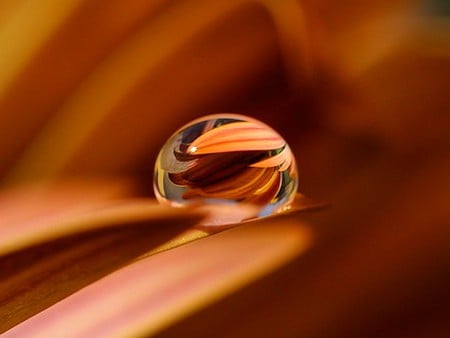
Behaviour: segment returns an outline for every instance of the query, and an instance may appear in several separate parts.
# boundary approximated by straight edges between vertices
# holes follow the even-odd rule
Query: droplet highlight
[[[199,118],[184,126],[174,133],[163,146],[156,161],[154,175],[154,191],[159,202],[176,207],[180,207],[196,204],[210,206],[214,214],[206,220],[206,223],[219,225],[240,222],[249,219],[268,216],[288,209],[297,191],[298,181],[296,161],[288,144],[278,133],[265,124],[253,118],[235,114],[217,114]]]

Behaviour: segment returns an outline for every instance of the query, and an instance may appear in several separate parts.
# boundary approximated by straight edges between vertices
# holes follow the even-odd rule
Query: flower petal
[[[312,243],[311,233],[294,219],[273,220],[257,222],[223,232],[173,250],[167,251],[135,263],[89,286],[36,316],[5,333],[5,337],[25,337],[37,332],[44,336],[58,336],[62,334],[66,337],[89,336],[111,336],[147,334],[156,332],[194,311],[241,288],[247,283],[271,272],[306,250]]]

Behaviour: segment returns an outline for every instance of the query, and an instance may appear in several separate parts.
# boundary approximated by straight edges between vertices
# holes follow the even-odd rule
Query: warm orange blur
[[[320,213],[299,214],[294,221],[272,220],[300,242],[295,254],[282,248],[285,238],[277,239],[268,219],[264,225],[263,241],[273,236],[281,248],[274,250],[276,265],[262,249],[259,263],[244,271],[238,283],[232,269],[211,275],[211,282],[226,272],[230,274],[214,296],[206,286],[211,262],[191,270],[206,278],[181,296],[184,311],[170,313],[177,307],[161,294],[165,320],[151,326],[165,329],[162,336],[217,336],[262,337],[437,336],[447,329],[441,314],[449,280],[445,272],[450,267],[448,227],[450,223],[450,23],[442,2],[403,0],[358,1],[304,0],[152,0],[120,1],[80,0],[0,0],[0,230],[0,281],[12,289],[0,290],[0,320],[5,315],[4,330],[47,308],[60,300],[126,264],[109,265],[97,275],[69,285],[63,276],[39,285],[39,268],[50,275],[65,266],[63,255],[54,272],[33,254],[17,253],[87,229],[142,223],[147,216],[156,230],[155,241],[130,253],[131,247],[105,250],[105,261],[127,251],[127,259],[144,254],[181,234],[182,244],[193,239],[185,231],[201,217],[187,212],[185,225],[180,214],[158,209],[151,203],[152,170],[158,151],[172,132],[190,120],[211,113],[232,112],[256,117],[273,127],[288,141],[298,162],[301,193],[330,202],[332,207]],[[222,234],[228,239],[218,256],[228,250],[241,250],[247,234],[259,231],[251,227]],[[166,265],[176,269],[177,259],[215,248],[213,235],[196,249],[172,250]],[[163,219],[179,226],[169,234],[157,227]],[[13,269],[15,253],[21,257],[24,270]],[[115,213],[116,203],[130,203],[131,209]],[[49,294],[56,280],[62,285],[59,293]],[[161,287],[155,284],[155,290],[145,289],[150,300]],[[32,327],[38,329],[43,321],[38,314]],[[139,333],[145,332],[145,315],[140,320]],[[153,205],[142,208],[141,197]],[[245,260],[246,252],[232,258]],[[163,266],[154,261],[152,271]],[[106,207],[106,217],[97,214]]]

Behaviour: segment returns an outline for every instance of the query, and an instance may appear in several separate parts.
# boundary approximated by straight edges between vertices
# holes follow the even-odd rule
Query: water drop
[[[154,180],[154,191],[159,202],[176,207],[180,207],[196,204],[210,206],[214,213],[206,222],[221,225],[231,223],[235,223],[248,219],[268,216],[286,210],[293,200],[297,190],[298,178],[295,159],[286,141],[275,131],[265,124],[253,118],[235,114],[218,114],[201,117],[182,127],[169,138],[160,151],[155,165]]]

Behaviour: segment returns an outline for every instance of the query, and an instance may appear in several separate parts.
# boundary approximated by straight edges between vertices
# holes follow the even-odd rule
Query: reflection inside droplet
[[[262,122],[242,115],[229,114],[208,115],[191,122],[180,129],[170,137],[159,153],[155,166],[154,179],[154,189],[156,197],[161,203],[179,207],[195,204],[209,206],[214,214],[205,223],[224,224],[235,223],[251,218],[268,216],[282,211],[289,207],[295,195],[298,183],[296,163],[290,148],[281,136]]]

